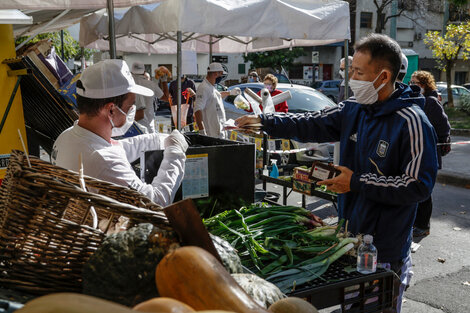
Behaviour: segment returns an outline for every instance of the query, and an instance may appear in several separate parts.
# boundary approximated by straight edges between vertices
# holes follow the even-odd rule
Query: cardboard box
[[[293,176],[293,180],[295,180],[303,182],[312,183],[313,181],[309,178],[310,172],[309,170],[301,167],[295,167],[294,169]]]
[[[308,195],[312,195],[315,188],[315,184],[310,182],[298,181],[300,180],[293,179],[293,189],[294,191]]]

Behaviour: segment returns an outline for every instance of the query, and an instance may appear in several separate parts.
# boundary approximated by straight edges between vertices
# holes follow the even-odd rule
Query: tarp
[[[21,10],[25,9],[30,10],[52,10],[75,9],[98,9],[107,7],[107,0],[2,0],[0,3],[0,9],[17,9]],[[128,7],[159,2],[159,0],[113,0],[114,7]]]
[[[116,46],[119,51],[150,53],[176,53],[176,31],[183,31],[183,49],[204,53],[209,53],[209,34],[213,36],[212,53],[227,53],[261,51],[300,46],[324,45],[350,39],[349,24],[349,6],[347,2],[334,0],[189,0],[168,0],[158,4],[132,7],[122,16],[116,16]],[[107,35],[108,37],[107,18],[105,13],[97,13],[81,19],[80,44],[88,48],[108,50]]]

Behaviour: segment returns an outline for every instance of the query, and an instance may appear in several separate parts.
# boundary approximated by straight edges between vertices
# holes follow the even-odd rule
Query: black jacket
[[[438,94],[436,90],[432,91],[423,93],[426,100],[424,105],[423,110],[431,123],[435,130],[437,135],[438,143],[445,143],[449,142],[450,134],[450,124],[447,116],[444,110],[442,105],[438,99]],[[438,156],[439,170],[442,166],[442,160],[441,156],[440,149],[438,149]]]

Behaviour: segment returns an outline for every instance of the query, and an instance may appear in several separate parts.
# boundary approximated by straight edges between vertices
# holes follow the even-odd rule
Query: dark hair
[[[99,112],[106,104],[111,102],[121,108],[124,101],[127,97],[128,93],[125,94],[108,98],[97,99],[84,97],[77,94],[77,102],[78,110],[80,114],[85,114],[91,116],[96,116]],[[81,89],[85,90],[81,81],[77,80],[76,86]]]
[[[392,71],[392,78],[391,82],[394,83],[398,75],[402,61],[401,60],[401,49],[397,42],[391,38],[385,35],[381,34],[371,34],[363,38],[358,41],[355,46],[355,51],[364,52],[368,52],[371,57],[371,62],[376,62]]]
[[[397,76],[397,81],[402,82],[404,78],[406,75],[406,73],[400,72],[399,72]]]

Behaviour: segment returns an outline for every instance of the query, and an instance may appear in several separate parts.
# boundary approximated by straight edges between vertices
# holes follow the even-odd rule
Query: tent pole
[[[108,27],[109,25],[109,31],[108,29],[109,35],[109,50],[111,60],[116,58],[116,44],[115,39],[116,41],[115,34],[115,28],[114,11],[114,7],[113,0],[107,0],[107,7],[109,22]]]
[[[344,42],[345,68],[345,88],[344,99],[348,99],[349,97],[349,66],[351,66],[349,63],[348,55],[349,51],[349,43],[347,39]]]
[[[212,35],[209,35],[209,64],[212,63]]]
[[[181,128],[181,79],[182,71],[181,67],[182,63],[182,32],[178,30],[177,35],[177,125],[176,125],[178,130],[182,129]]]

